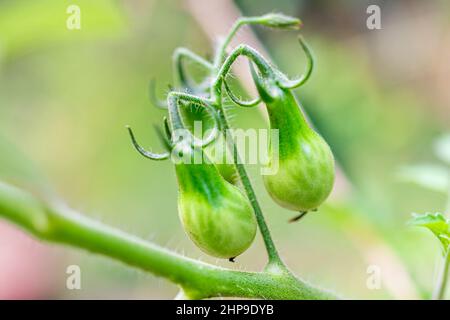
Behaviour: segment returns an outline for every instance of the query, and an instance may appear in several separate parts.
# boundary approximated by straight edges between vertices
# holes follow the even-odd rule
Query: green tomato
[[[215,165],[211,163],[193,164],[177,163],[176,168],[176,173],[179,185],[179,197],[178,201],[179,215],[185,230],[194,243],[205,252],[212,256],[231,259],[243,253],[253,242],[256,232],[257,224],[252,208],[248,200],[237,187],[227,182],[220,174]],[[197,154],[206,158],[201,150],[189,148],[192,155]]]
[[[300,106],[291,91],[278,86],[275,80],[261,78],[253,72],[254,79],[262,100],[266,105],[268,111],[271,129],[278,129],[279,137],[278,152],[271,144],[269,150],[269,167],[275,174],[263,176],[265,186],[272,199],[283,207],[291,210],[305,212],[316,209],[329,195],[333,187],[335,174],[334,159],[331,149],[322,137],[310,127],[302,113]]]
[[[204,148],[204,152],[215,165],[219,171],[220,175],[228,182],[236,186],[238,180],[237,177],[237,172],[233,163],[226,163],[226,156],[229,152],[225,142],[221,139],[216,139],[216,141]],[[194,124],[196,121],[201,122],[202,128],[205,131],[212,128],[213,122],[210,115],[204,108],[196,106],[194,103],[184,102],[189,105],[186,107],[181,109],[181,111],[186,127],[192,131],[194,130]]]

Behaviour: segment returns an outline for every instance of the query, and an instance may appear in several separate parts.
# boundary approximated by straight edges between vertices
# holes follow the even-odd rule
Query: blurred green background
[[[448,168],[442,160],[449,147],[443,142],[436,153],[436,142],[449,130],[450,116],[450,3],[446,1],[295,1],[283,0],[237,1],[80,0],[63,1],[41,0],[0,0],[0,178],[44,195],[61,197],[72,207],[98,219],[192,257],[238,269],[260,270],[266,259],[260,238],[234,265],[205,256],[188,240],[178,220],[176,203],[177,191],[173,165],[169,162],[151,162],[135,154],[124,126],[132,125],[144,146],[161,148],[151,125],[160,122],[165,113],[151,106],[148,97],[148,81],[155,77],[161,97],[172,80],[171,54],[176,47],[185,46],[204,56],[211,55],[213,49],[205,25],[219,21],[201,21],[216,16],[220,4],[232,9],[218,13],[226,27],[230,27],[236,13],[256,15],[274,11],[300,17],[304,23],[302,32],[314,51],[317,67],[309,83],[296,92],[315,126],[330,144],[342,169],[333,196],[319,211],[296,224],[286,223],[292,214],[274,204],[265,191],[256,167],[249,169],[274,238],[283,256],[294,272],[311,281],[351,298],[403,298],[428,297],[432,289],[436,263],[440,254],[437,242],[427,231],[406,227],[411,212],[445,212],[448,189]],[[76,250],[49,245],[40,246],[18,233],[0,233],[0,279],[8,279],[12,286],[0,281],[0,298],[173,298],[178,290],[172,284],[106,259]],[[301,72],[305,61],[296,41],[296,32],[284,32],[255,28],[254,32],[279,67],[293,76]],[[265,127],[264,114],[255,109],[236,112],[233,124],[238,127]],[[80,265],[82,272],[82,289],[70,291],[65,287],[66,267],[72,264]],[[381,7],[382,30],[368,30],[366,9],[372,3]],[[81,10],[81,30],[67,30],[67,6],[77,4]],[[379,266],[382,281],[379,290],[367,287],[369,266]],[[19,241],[29,241],[16,248]]]

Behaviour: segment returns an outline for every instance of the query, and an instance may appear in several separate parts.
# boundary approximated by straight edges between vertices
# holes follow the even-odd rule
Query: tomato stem
[[[247,45],[240,45],[233,50],[227,57],[223,57],[225,48],[229,39],[225,41],[223,51],[218,52],[219,57],[215,60],[223,62],[220,68],[215,64],[217,74],[213,75],[213,81],[211,85],[211,99],[215,108],[218,110],[219,116],[218,121],[229,150],[232,152],[235,167],[246,194],[253,208],[258,225],[261,232],[268,256],[268,266],[276,266],[286,271],[287,269],[280,257],[273,241],[270,232],[248,175],[239,155],[236,144],[227,136],[231,129],[225,109],[222,103],[222,87],[226,76],[231,69],[233,64],[239,56],[244,55],[257,66],[261,73],[267,76],[276,77],[270,64],[258,51]],[[248,23],[253,20],[246,18],[236,23],[234,30],[239,28],[241,23]],[[234,35],[233,30],[229,37]]]
[[[217,51],[214,62],[214,68],[217,70],[223,63],[226,56],[226,50],[232,39],[236,35],[240,28],[246,25],[260,25],[269,27],[273,28],[284,29],[299,29],[302,25],[301,20],[291,17],[280,14],[267,14],[261,16],[243,17],[239,18],[234,24],[230,30],[228,34],[222,42]]]
[[[219,117],[220,127],[223,129],[222,133],[226,139],[227,145],[233,155],[234,163],[245,192],[253,208],[261,234],[263,238],[269,260],[268,265],[273,265],[284,266],[273,241],[268,227],[249,177],[239,155],[236,144],[234,143],[233,139],[227,138],[227,134],[231,128],[230,128],[225,109],[220,104],[219,109]]]

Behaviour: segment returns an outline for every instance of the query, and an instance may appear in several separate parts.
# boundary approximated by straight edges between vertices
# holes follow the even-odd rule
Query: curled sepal
[[[314,59],[310,49],[306,43],[301,36],[298,39],[301,46],[306,56],[307,60],[307,64],[304,71],[303,75],[296,79],[292,80],[288,79],[285,75],[280,72],[278,73],[279,77],[278,82],[280,86],[285,89],[293,89],[301,86],[307,82],[311,75],[314,67]]]
[[[198,83],[188,75],[183,64],[183,59],[188,59],[193,62],[202,67],[209,72],[211,72],[213,67],[211,63],[205,59],[191,51],[185,48],[180,47],[175,50],[173,58],[175,74],[178,81],[182,88],[186,89],[192,93],[203,93],[209,86],[209,81],[207,76],[202,82]]]
[[[254,63],[258,70],[264,77],[268,79],[272,79],[275,84],[276,80],[276,74],[274,69],[271,65],[258,51],[247,45],[241,44],[232,51],[227,57],[220,68],[217,76],[215,80],[213,81],[212,86],[213,99],[217,100],[222,88],[224,80],[227,75],[230,71],[233,64],[239,56],[244,56],[248,59],[250,63]],[[264,97],[261,96],[261,99],[264,100]]]
[[[228,96],[234,103],[242,107],[253,107],[257,105],[261,102],[261,99],[259,97],[254,99],[250,101],[244,101],[236,97],[229,86],[226,80],[227,79],[223,79],[224,86]]]
[[[172,131],[171,133],[170,125],[169,125],[167,117],[165,117],[163,118],[164,126],[164,131],[166,135],[166,137],[170,140],[172,136]]]
[[[132,142],[133,145],[138,152],[145,157],[150,159],[153,160],[164,160],[169,158],[170,154],[171,153],[166,152],[162,153],[155,153],[146,150],[138,144],[133,133],[132,129],[128,126],[126,127],[130,135]]]
[[[175,139],[173,131],[178,130],[183,130],[189,133],[190,137],[192,146],[197,147],[203,148],[209,145],[215,141],[220,131],[219,124],[218,116],[215,110],[208,101],[199,97],[185,93],[177,92],[170,92],[168,98],[168,106],[169,116],[172,127],[172,139]],[[188,130],[182,119],[181,115],[179,111],[179,100],[190,102],[191,104],[195,104],[205,108],[209,112],[213,119],[214,123],[213,127],[210,133],[207,137],[202,139],[198,138]],[[185,107],[188,105],[180,104]]]
[[[277,89],[277,84],[275,80],[271,77],[263,77],[255,68],[252,62],[249,60],[249,65],[252,77],[257,90],[262,100],[266,102],[273,100],[276,95]]]
[[[282,14],[280,13],[270,13],[262,16],[258,18],[259,23],[262,25],[267,26],[272,28],[287,29],[299,29],[302,25],[302,23],[300,19]]]
[[[171,151],[172,149],[172,144],[170,140],[170,136],[168,136],[164,128],[164,130],[159,126],[155,124],[153,126],[156,133],[160,141],[168,151]]]

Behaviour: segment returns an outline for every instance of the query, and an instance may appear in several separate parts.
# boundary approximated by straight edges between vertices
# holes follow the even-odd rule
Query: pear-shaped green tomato
[[[261,96],[267,107],[271,129],[278,129],[278,149],[271,144],[269,150],[269,163],[270,171],[275,173],[271,175],[265,175],[263,179],[268,192],[274,200],[281,206],[291,210],[305,212],[316,209],[329,195],[333,187],[335,171],[333,154],[325,140],[309,126],[294,96],[290,90],[281,88],[268,82],[263,83],[260,78],[256,82]],[[266,90],[263,88],[271,88]]]
[[[256,232],[256,222],[250,202],[237,187],[227,182],[219,173],[218,169],[211,163],[193,164],[179,162],[176,166],[176,173],[179,184],[179,197],[178,202],[180,218],[185,230],[194,243],[205,252],[212,256],[231,259],[239,255],[249,248],[254,239]],[[198,149],[189,148],[193,154],[201,157],[203,152]]]

